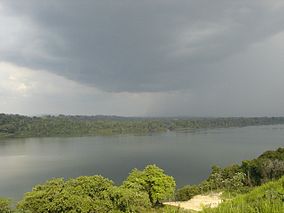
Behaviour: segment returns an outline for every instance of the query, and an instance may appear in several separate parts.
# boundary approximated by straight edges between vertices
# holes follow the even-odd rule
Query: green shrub
[[[11,208],[11,204],[10,200],[2,198],[0,198],[0,212],[3,213],[10,213],[12,212]]]
[[[242,171],[246,174],[247,178],[246,179],[246,185],[253,186],[258,186],[262,184],[271,180],[273,180],[281,178],[284,174],[284,148],[278,148],[277,150],[273,151],[267,151],[265,152],[257,158],[252,160],[247,160],[243,161],[241,167]]]
[[[31,192],[26,193],[23,199],[18,204],[17,208],[20,212],[35,213],[44,213],[48,212],[57,213],[70,212],[90,213],[97,212],[101,213],[108,212],[141,212],[141,211],[151,207],[148,195],[143,191],[137,191],[137,190],[114,186],[112,181],[101,176],[82,176],[75,179],[70,179],[64,182],[64,179],[60,178],[50,180],[43,184],[35,186]]]
[[[25,194],[24,198],[19,202],[17,208],[21,210],[40,213],[49,212],[55,213],[68,212],[79,212],[83,213],[92,212],[107,212],[113,209],[113,203],[108,199],[108,192],[113,186],[113,182],[101,176],[92,176],[90,177],[80,177],[76,179],[72,179],[65,181],[61,178],[55,179],[48,181],[44,184],[35,186],[32,191]]]
[[[176,200],[183,201],[189,200],[190,199],[194,196],[201,193],[200,187],[197,185],[189,185],[182,187],[183,188],[177,190],[175,196]]]
[[[173,177],[166,175],[163,170],[155,165],[147,165],[143,171],[141,171],[136,169],[132,170],[128,177],[123,183],[123,187],[135,190],[144,192],[148,194],[150,201],[152,205],[156,205],[161,203],[161,201],[166,200],[172,197],[173,197],[176,185]]]
[[[113,203],[115,209],[121,212],[140,212],[144,210],[148,209],[152,206],[151,205],[148,195],[144,192],[142,192],[134,190],[121,187],[113,187],[113,188],[109,195],[110,199]]]

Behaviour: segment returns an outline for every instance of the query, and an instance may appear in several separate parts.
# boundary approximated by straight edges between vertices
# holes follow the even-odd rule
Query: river
[[[30,191],[35,184],[42,183],[48,179],[55,177],[62,177],[67,178],[85,175],[93,175],[100,174],[112,180],[119,185],[127,176],[131,169],[136,168],[142,169],[148,164],[155,164],[164,169],[166,173],[174,177],[179,187],[184,185],[197,183],[207,177],[210,172],[211,166],[216,164],[222,166],[238,163],[245,159],[251,159],[256,157],[263,152],[267,150],[273,150],[284,145],[284,125],[271,125],[267,126],[257,126],[238,128],[207,129],[187,132],[171,132],[147,135],[133,135],[90,137],[44,138],[6,139],[0,140],[0,197],[9,197],[15,200],[21,199],[24,192]]]

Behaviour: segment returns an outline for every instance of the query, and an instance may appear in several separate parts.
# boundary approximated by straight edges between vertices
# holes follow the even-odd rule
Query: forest
[[[164,170],[155,165],[148,165],[143,170],[133,169],[121,185],[115,185],[113,181],[99,175],[91,176],[83,176],[76,178],[72,178],[65,180],[62,178],[54,178],[42,184],[36,185],[31,192],[27,192],[17,204],[12,204],[10,200],[4,198],[0,199],[0,213],[46,213],[79,212],[83,213],[98,212],[113,212],[117,213],[128,212],[149,212],[158,213],[162,212],[177,213],[192,212],[179,208],[163,205],[163,201],[176,200],[188,200],[198,194],[204,194],[212,192],[223,192],[223,202],[216,208],[210,208],[204,207],[203,212],[208,213],[243,212],[256,213],[260,212],[265,213],[280,213],[284,211],[284,148],[278,148],[277,150],[265,152],[257,158],[252,160],[245,160],[239,165],[236,164],[223,168],[213,165],[211,173],[207,179],[196,185],[188,185],[176,190],[176,184],[174,178],[166,174]]]
[[[107,116],[69,116],[63,115],[53,116],[49,115],[45,116],[33,116],[33,117],[18,115],[0,114],[0,138],[15,137],[48,137],[81,136],[111,135],[126,134],[145,134],[170,131],[193,131],[206,128],[217,128],[240,127],[262,125],[284,124],[284,117],[237,117],[215,118],[189,118],[185,117],[169,118],[149,118],[129,117]]]

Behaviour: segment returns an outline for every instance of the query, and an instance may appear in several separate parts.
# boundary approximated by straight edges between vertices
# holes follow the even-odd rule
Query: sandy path
[[[169,202],[164,202],[165,205],[179,206],[180,208],[189,209],[187,210],[201,211],[203,206],[211,207],[213,208],[218,206],[222,201],[222,200],[220,197],[221,193],[211,193],[213,194],[205,195],[199,195],[195,196],[191,199],[187,201]]]

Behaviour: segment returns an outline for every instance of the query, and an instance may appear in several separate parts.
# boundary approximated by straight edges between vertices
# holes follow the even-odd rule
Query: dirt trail
[[[165,205],[179,206],[180,208],[189,209],[187,210],[201,211],[203,206],[210,207],[212,207],[213,208],[218,206],[222,201],[221,197],[220,199],[221,193],[211,193],[213,194],[203,195],[197,195],[195,196],[191,199],[187,201],[169,202],[164,202]]]

